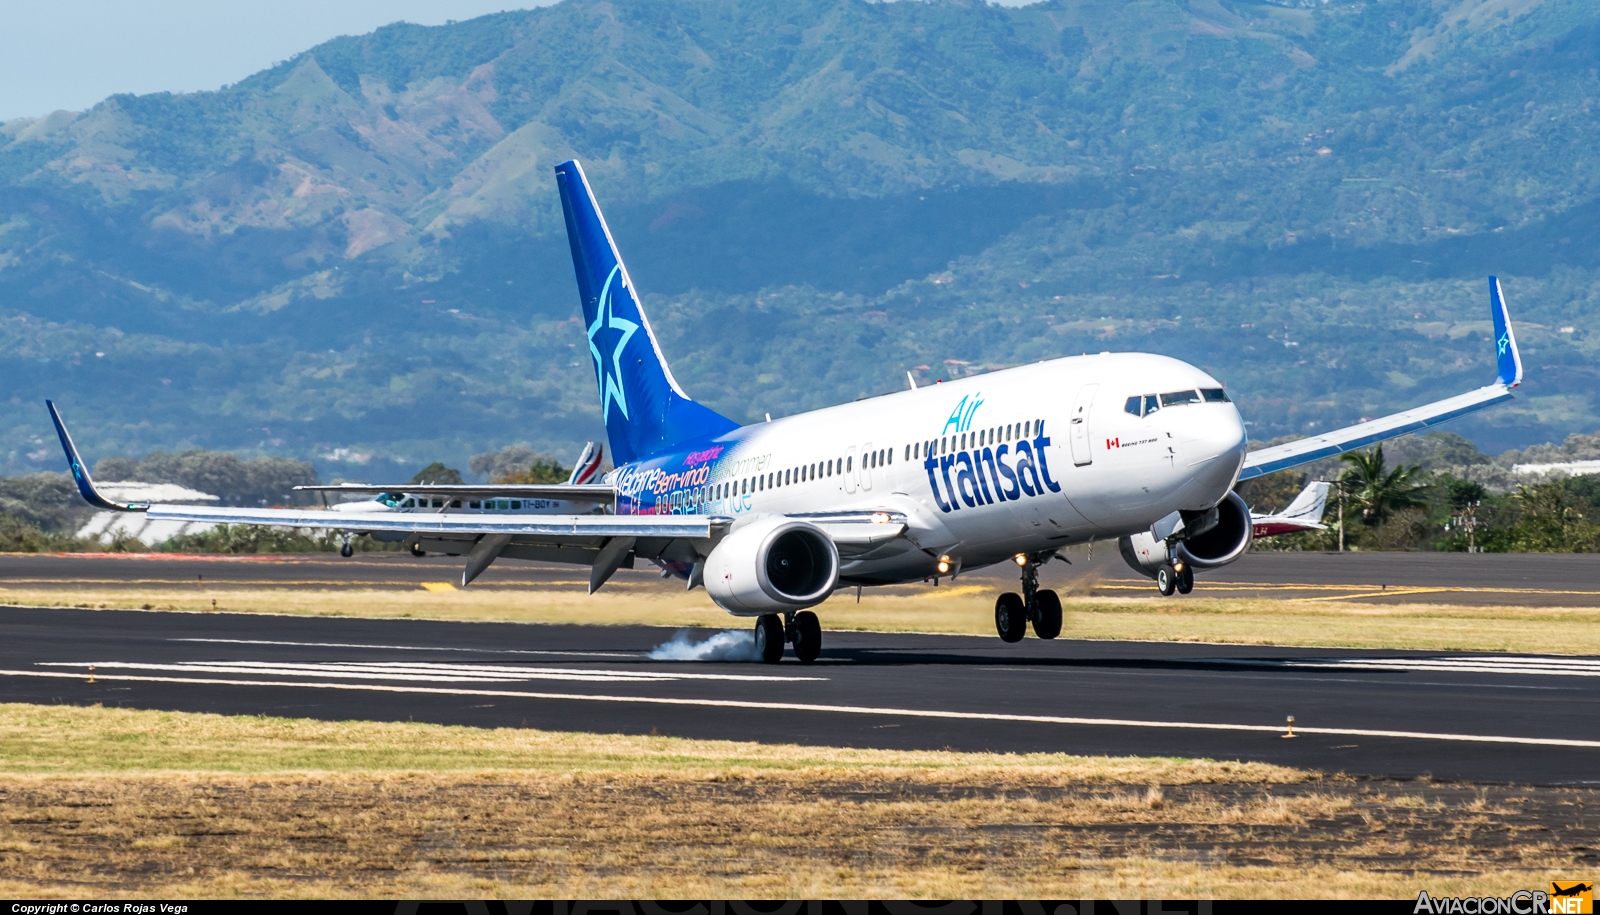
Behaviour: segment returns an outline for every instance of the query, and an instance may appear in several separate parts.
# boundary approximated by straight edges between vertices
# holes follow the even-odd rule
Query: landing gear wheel
[[[764,614],[757,619],[754,629],[754,638],[757,654],[763,662],[771,664],[781,662],[784,649],[784,628],[777,614]]]
[[[1021,596],[1013,592],[1001,593],[997,599],[995,610],[995,620],[997,632],[1003,641],[1013,643],[1021,640],[1025,634],[1028,621],[1026,609]]]
[[[1156,573],[1156,582],[1159,593],[1163,596],[1171,596],[1176,588],[1176,573],[1168,566],[1161,566]]]
[[[353,556],[354,550],[352,544],[347,540],[342,545],[339,552],[342,557],[349,558]]]
[[[818,618],[812,611],[801,611],[794,616],[791,629],[791,639],[796,658],[803,663],[811,663],[819,657],[822,641],[822,632]]]
[[[424,557],[428,554],[420,547],[420,543],[412,543],[409,548],[410,553],[415,557]]]
[[[1036,592],[1036,613],[1033,620],[1033,627],[1036,636],[1041,639],[1054,639],[1059,635],[1062,627],[1062,608],[1057,592],[1046,589]]]
[[[1194,574],[1191,568],[1186,567],[1183,571],[1179,572],[1176,577],[1176,589],[1178,593],[1187,595],[1193,590],[1194,584]]]

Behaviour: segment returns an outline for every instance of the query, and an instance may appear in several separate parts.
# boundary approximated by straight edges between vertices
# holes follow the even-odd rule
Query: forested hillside
[[[1215,0],[1059,0],[1013,9],[963,2],[569,0],[556,6],[429,28],[401,24],[329,42],[216,93],[112,97],[89,111],[0,124],[0,421],[0,471],[18,473],[60,465],[41,400],[57,397],[88,456],[209,447],[316,461],[322,476],[378,476],[521,442],[568,457],[600,428],[551,168],[568,156],[583,159],[680,382],[696,397],[740,420],[777,415],[903,386],[907,369],[926,380],[1084,351],[1145,349],[1193,360],[1227,382],[1259,439],[1310,432],[1489,381],[1486,273],[1501,274],[1529,369],[1517,403],[1454,427],[1490,453],[1600,429],[1591,317],[1600,305],[1599,7],[1579,0],[1436,0],[1261,4]]]

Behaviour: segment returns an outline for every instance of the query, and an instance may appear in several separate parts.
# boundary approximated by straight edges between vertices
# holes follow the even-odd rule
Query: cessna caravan
[[[1116,539],[1127,561],[1166,594],[1192,589],[1194,573],[1235,562],[1252,545],[1252,515],[1234,489],[1238,482],[1417,431],[1511,398],[1523,371],[1497,279],[1488,279],[1498,372],[1493,384],[1449,399],[1287,444],[1249,452],[1244,422],[1221,382],[1187,362],[1151,353],[1104,353],[1055,359],[748,425],[727,418],[690,398],[673,377],[581,165],[571,160],[555,168],[604,424],[616,468],[598,482],[555,485],[367,487],[430,500],[429,511],[340,512],[111,502],[98,493],[53,405],[49,408],[81,495],[98,507],[149,513],[152,518],[334,529],[406,539],[421,551],[465,554],[464,587],[499,557],[587,565],[591,594],[620,569],[650,562],[736,616],[754,618],[756,645],[766,662],[781,661],[787,642],[802,663],[818,658],[823,632],[814,609],[841,588],[924,581],[1004,562],[1016,563],[1022,586],[996,598],[994,625],[1003,640],[1057,637],[1063,621],[1056,592],[1039,587],[1038,570],[1068,545]],[[604,512],[549,515],[459,510],[460,499],[545,499],[602,505]]]

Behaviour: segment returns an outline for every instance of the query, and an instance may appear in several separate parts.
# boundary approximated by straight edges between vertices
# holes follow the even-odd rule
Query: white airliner
[[[602,503],[606,513],[533,516],[458,509],[452,501],[485,488],[411,485],[384,488],[430,499],[430,510],[348,513],[109,502],[98,494],[52,405],[52,415],[82,495],[96,505],[176,520],[266,524],[403,535],[425,551],[467,554],[463,586],[500,556],[590,566],[590,592],[641,559],[706,590],[715,603],[736,616],[754,617],[757,645],[767,662],[780,661],[787,641],[803,663],[817,658],[823,633],[814,608],[839,588],[922,581],[1002,562],[1017,563],[1022,589],[997,596],[994,622],[1004,641],[1020,640],[1031,622],[1037,637],[1055,638],[1062,624],[1057,594],[1038,587],[1037,570],[1067,545],[1116,538],[1129,562],[1168,592],[1192,587],[1193,573],[1237,560],[1252,543],[1251,513],[1233,489],[1238,481],[1407,434],[1510,398],[1523,373],[1496,279],[1488,282],[1498,355],[1496,382],[1470,393],[1315,437],[1247,453],[1245,425],[1219,380],[1178,359],[1142,353],[1109,353],[1056,359],[745,426],[691,400],[673,378],[581,166],[574,160],[555,167],[606,430],[616,467],[600,485],[499,487],[496,497]]]

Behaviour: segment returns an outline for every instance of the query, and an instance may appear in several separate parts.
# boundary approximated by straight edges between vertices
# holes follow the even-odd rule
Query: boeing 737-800
[[[452,498],[484,487],[384,486],[440,501],[435,510],[348,513],[111,503],[99,495],[52,405],[51,413],[81,493],[94,504],[175,520],[286,525],[404,536],[423,550],[466,555],[464,587],[500,556],[588,565],[592,594],[618,570],[645,560],[699,588],[730,614],[754,618],[757,644],[766,661],[780,661],[786,641],[804,663],[817,658],[823,632],[813,609],[839,588],[931,580],[998,563],[1016,562],[1023,586],[998,596],[994,622],[1003,640],[1021,640],[1030,622],[1039,638],[1055,638],[1062,625],[1057,594],[1038,587],[1038,569],[1065,547],[1094,540],[1119,539],[1122,554],[1165,593],[1192,588],[1194,572],[1236,561],[1252,544],[1252,516],[1233,488],[1239,481],[1406,434],[1510,398],[1523,373],[1496,279],[1489,281],[1498,373],[1494,384],[1444,401],[1303,440],[1250,453],[1244,423],[1221,382],[1192,365],[1160,354],[1108,353],[1056,359],[744,426],[691,399],[673,377],[581,166],[573,160],[555,168],[607,436],[616,467],[599,485],[497,487],[500,496],[600,502],[605,513],[513,516],[456,510]]]

